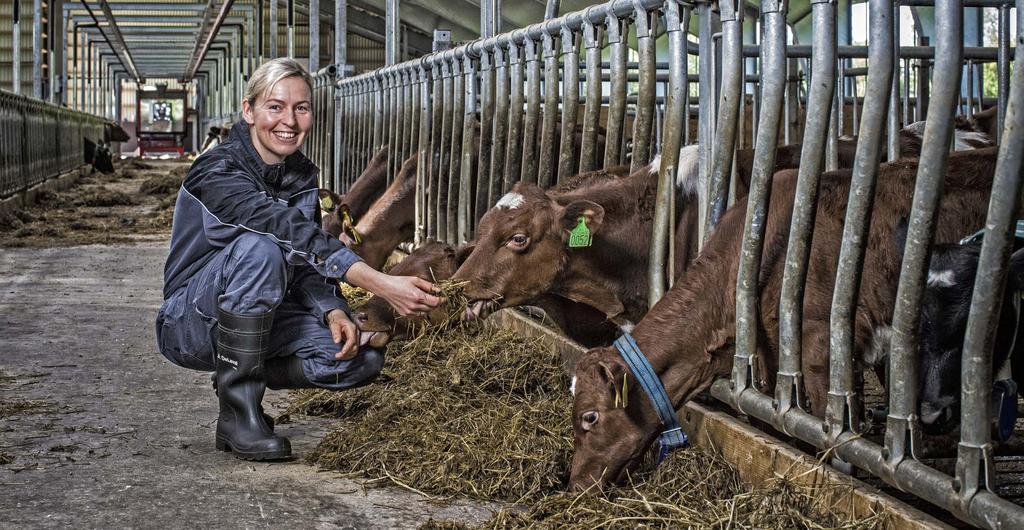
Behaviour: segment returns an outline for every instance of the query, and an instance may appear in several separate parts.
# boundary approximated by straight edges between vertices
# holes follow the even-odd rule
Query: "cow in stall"
[[[963,346],[981,247],[980,237],[970,237],[959,243],[937,245],[932,248],[927,280],[922,299],[919,332],[919,416],[924,433],[940,435],[952,432],[959,425]],[[1016,417],[1018,392],[1024,397],[1024,387],[1018,387],[1016,382],[1024,381],[1024,328],[1021,324],[1021,298],[1024,293],[1024,239],[1017,238],[1014,243],[994,339],[992,366],[995,372],[993,413],[997,422],[996,439],[1004,442],[1012,433]],[[905,244],[907,227],[905,221],[898,226],[895,237],[897,248],[901,253]],[[876,365],[885,364],[887,347],[876,349],[880,354],[865,360]]]
[[[747,206],[741,202],[726,212],[698,258],[675,285],[634,328],[632,335],[663,383],[676,410],[718,378],[730,375],[735,347],[735,316],[736,279]],[[615,347],[589,350],[576,364],[572,420],[575,447],[569,484],[577,491],[616,480],[638,464],[660,430],[660,420]],[[810,249],[803,313],[802,370],[811,413],[824,418],[829,373],[829,319],[844,218],[850,187],[850,170],[823,173]],[[917,160],[903,159],[880,166],[867,242],[853,333],[856,359],[871,349],[874,338],[890,325],[902,257],[891,241],[898,219],[909,214],[917,171]],[[787,170],[774,175],[767,214],[759,286],[759,327],[755,367],[765,386],[773,385],[778,362],[779,324],[779,300],[796,183],[796,170]],[[996,161],[996,148],[955,152],[949,158],[944,194],[940,202],[935,238],[940,244],[956,241],[972,228],[983,224]],[[628,397],[625,407],[616,407],[615,395]]]
[[[416,191],[417,155],[414,154],[405,160],[395,178],[381,196],[377,198],[353,228],[342,233],[340,239],[374,269],[380,270],[399,243],[411,239],[414,234],[414,216]]]
[[[388,145],[384,144],[374,155],[366,167],[343,196],[339,195],[328,189],[321,188],[319,194],[321,209],[321,224],[324,231],[338,238],[342,233],[351,229],[366,213],[375,200],[383,193],[387,185],[387,173]]]
[[[200,149],[200,155],[222,143],[226,140],[231,127],[225,127],[211,126],[204,142]]]
[[[117,142],[128,141],[130,138],[127,132],[116,122],[104,122],[103,133],[103,137],[97,143],[87,138],[83,138],[83,158],[84,162],[90,164],[94,169],[106,174],[113,173],[114,169],[113,164],[113,155],[110,148],[111,142]]]

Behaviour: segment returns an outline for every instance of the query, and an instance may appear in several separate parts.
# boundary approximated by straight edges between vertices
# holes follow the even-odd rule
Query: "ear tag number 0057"
[[[592,243],[592,235],[588,227],[587,228],[585,217],[579,216],[577,225],[570,232],[568,244],[569,248],[579,248],[590,247]]]

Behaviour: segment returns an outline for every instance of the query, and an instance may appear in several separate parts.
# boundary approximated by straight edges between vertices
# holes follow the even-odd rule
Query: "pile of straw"
[[[497,512],[484,528],[634,528],[638,527],[791,528],[878,528],[886,525],[885,514],[867,514],[854,522],[824,506],[820,499],[840,497],[818,489],[808,489],[781,478],[753,489],[742,482],[735,468],[718,456],[694,449],[674,452],[657,470],[642,469],[629,484],[608,489],[604,494],[573,495],[564,492],[572,451],[568,381],[557,354],[539,342],[504,330],[461,328],[445,332],[427,332],[410,341],[390,344],[382,378],[370,386],[346,392],[308,391],[296,393],[290,412],[333,416],[339,421],[307,459],[310,463],[348,475],[403,488],[434,498],[466,497],[509,504],[509,508]],[[426,528],[465,528],[459,522],[430,520]]]

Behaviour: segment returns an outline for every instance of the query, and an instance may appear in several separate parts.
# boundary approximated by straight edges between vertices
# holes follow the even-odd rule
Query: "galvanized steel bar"
[[[417,247],[424,242],[427,236],[427,220],[429,184],[432,155],[431,144],[433,132],[430,73],[426,67],[421,67],[419,78],[419,132],[417,158],[417,174],[416,195],[414,217],[414,243]]]
[[[830,386],[827,398],[826,421],[829,437],[833,440],[846,431],[859,432],[860,400],[854,388],[853,327],[872,203],[879,165],[882,134],[888,107],[893,75],[893,37],[892,28],[893,6],[891,0],[870,0],[871,51],[865,107],[857,145],[838,265],[830,319]]]
[[[400,17],[399,14],[399,0],[386,0],[385,27],[385,65],[394,65],[398,63],[398,47]]]
[[[461,168],[458,193],[457,226],[458,230],[453,244],[463,245],[471,238],[473,227],[473,189],[472,191],[474,149],[476,125],[477,93],[476,84],[477,70],[476,61],[468,55],[463,60],[464,88],[464,105],[463,128],[461,151]]]
[[[786,33],[786,4],[784,0],[764,0],[761,4],[763,53],[761,70],[763,99],[746,212],[746,219],[740,252],[736,291],[736,345],[732,378],[733,395],[737,396],[750,386],[762,384],[766,375],[756,373],[754,359],[757,349],[759,275],[770,188],[769,180],[774,170],[779,131],[783,113],[787,76],[787,61],[785,55]],[[723,64],[732,64],[737,48],[725,45],[723,51]],[[723,102],[729,97],[723,90]],[[719,125],[726,126],[724,119]]]
[[[981,248],[962,353],[961,432],[956,469],[956,484],[962,512],[977,513],[976,501],[980,493],[991,493],[995,481],[992,455],[990,398],[993,377],[992,354],[1007,274],[1007,263],[1013,247],[1016,218],[1021,198],[1021,170],[1024,165],[1024,54],[1023,1],[1017,1],[1017,46],[1009,92],[1007,98],[1006,114],[986,223],[986,229]],[[1019,516],[1018,527],[1024,519]]]
[[[278,0],[270,0],[269,19],[269,44],[270,48],[268,56],[270,59],[277,58],[279,53],[278,42],[279,20],[278,13],[279,11]]]
[[[320,13],[319,0],[309,0],[308,20],[309,42],[308,58],[309,62],[309,72],[315,72],[319,70],[319,57],[320,51],[319,32],[319,17]]]
[[[33,26],[32,30],[33,48],[33,96],[38,99],[43,99],[42,78],[42,53],[43,49],[42,40],[42,0],[33,0]],[[50,36],[51,40],[54,37]]]
[[[21,95],[21,52],[20,35],[21,31],[20,24],[20,1],[13,2],[12,19],[12,92],[16,95]]]
[[[287,57],[295,59],[295,37],[294,33],[295,15],[295,11],[294,0],[287,0],[286,7],[286,19],[287,31],[286,35],[287,41]]]
[[[562,96],[562,111],[557,173],[557,182],[561,182],[575,174],[575,140],[579,101],[579,56],[578,35],[567,27],[563,27],[561,34],[561,40],[563,63]]]
[[[439,171],[437,201],[437,237],[439,241],[450,242],[448,224],[449,182],[451,170],[451,153],[454,142],[453,127],[453,110],[455,103],[456,80],[458,76],[458,71],[453,69],[454,61],[442,63],[443,81],[443,128]],[[462,110],[460,107],[457,112],[461,115]]]
[[[608,41],[611,79],[610,86],[609,105],[606,126],[606,137],[603,167],[610,168],[621,164],[623,157],[621,147],[625,130],[627,85],[626,73],[628,27],[616,16],[610,13],[605,25]]]
[[[737,123],[739,119],[739,101],[742,96],[741,83],[742,59],[741,47],[742,43],[742,10],[738,0],[722,0],[719,4],[722,27],[722,78],[718,120],[714,143],[714,156],[709,188],[708,211],[705,231],[710,234],[727,207],[736,140]],[[759,133],[763,126],[759,124]]]
[[[836,26],[836,6],[833,0],[812,0],[813,48],[812,69],[804,135],[780,297],[779,322],[779,366],[775,390],[776,407],[773,416],[773,426],[781,431],[785,428],[783,417],[790,409],[802,406],[803,376],[801,365],[801,353],[803,349],[803,309],[807,263],[810,256],[810,245],[816,210],[820,175],[822,170],[824,150],[835,96],[837,35]]]
[[[452,123],[452,134],[447,193],[449,198],[446,213],[446,229],[445,242],[454,245],[458,243],[459,237],[458,222],[457,217],[459,204],[458,200],[461,180],[462,145],[466,83],[459,61],[455,60],[452,64],[453,86]]]
[[[510,105],[504,167],[502,172],[503,178],[502,193],[506,193],[511,189],[515,182],[521,180],[521,161],[524,141],[523,134],[524,100],[524,81],[523,64],[520,47],[515,44],[510,44],[508,49],[510,73],[511,77],[509,95]]]
[[[935,11],[935,22],[938,38],[934,74],[936,78],[932,90],[917,176],[892,324],[893,331],[889,359],[890,395],[885,442],[890,454],[886,467],[891,470],[904,458],[911,457],[919,437],[917,419],[918,383],[918,362],[917,335],[930,245],[932,241],[954,127],[952,120],[958,106],[962,75],[963,35],[963,1],[948,0],[937,4]]]
[[[1010,5],[1004,5],[999,8],[997,28],[998,38],[997,77],[997,115],[999,124],[1005,124],[1008,98],[1010,87],[1010,18]],[[1003,128],[998,126],[996,140],[1001,144]]]
[[[582,173],[594,170],[597,166],[597,151],[598,129],[601,107],[602,86],[601,73],[601,38],[599,26],[585,19],[582,33],[585,49],[586,85],[586,97],[584,111],[579,171]],[[685,48],[682,53],[685,61]],[[683,71],[684,79],[687,72]]]
[[[656,53],[655,48],[655,39],[652,34],[656,25],[656,13],[648,12],[641,4],[637,4],[634,22],[636,29],[639,79],[638,90],[638,100],[636,106],[636,117],[633,123],[632,153],[631,170],[635,171],[641,167],[646,166],[650,160],[651,146],[651,139],[653,134],[655,97],[656,93],[655,70]]]
[[[521,161],[522,174],[521,180],[536,183],[538,167],[537,158],[538,151],[537,146],[539,135],[538,123],[540,116],[540,63],[537,51],[537,43],[531,39],[527,39],[524,46],[527,77],[527,95],[526,112],[524,120],[522,156]]]
[[[673,239],[670,235],[673,218],[672,211],[676,174],[678,170],[679,149],[682,141],[683,114],[686,110],[685,92],[688,85],[686,78],[688,62],[685,46],[690,10],[689,5],[683,5],[677,0],[666,0],[664,7],[664,23],[668,35],[669,85],[667,95],[665,123],[663,129],[661,162],[658,168],[659,172],[649,260],[648,283],[648,305],[651,307],[664,296],[666,285],[666,256]]]
[[[401,75],[403,84],[402,87],[402,121],[400,128],[402,131],[402,144],[403,150],[401,159],[403,162],[412,155],[417,144],[415,137],[418,130],[416,126],[415,119],[416,114],[413,110],[418,108],[414,101],[414,96],[417,92],[412,89],[416,79],[414,71],[403,71]]]
[[[497,48],[494,54],[495,63],[496,97],[495,115],[493,123],[493,137],[489,140],[493,145],[490,155],[490,168],[487,172],[489,184],[488,195],[485,204],[477,206],[476,217],[478,220],[490,206],[496,203],[504,192],[504,183],[508,181],[504,174],[506,163],[506,148],[509,142],[509,87],[508,70],[504,50]],[[481,152],[484,144],[481,140]],[[521,107],[515,112],[521,112]]]
[[[892,161],[900,158],[899,131],[901,127],[899,118],[900,100],[900,77],[894,72],[890,94],[889,111],[887,117],[887,148],[888,160]],[[900,27],[900,4],[899,0],[893,0],[895,16],[892,17],[893,47],[893,63],[895,69],[900,63],[899,47]]]
[[[433,124],[432,139],[432,160],[430,188],[428,194],[433,207],[428,209],[428,235],[439,241],[443,239],[446,228],[444,228],[445,219],[446,198],[441,198],[447,191],[446,177],[448,165],[448,159],[444,156],[450,145],[450,112],[451,100],[450,69],[445,62],[433,68],[434,86],[432,117]]]
[[[498,141],[494,134],[499,118],[495,116],[495,65],[500,59],[500,50],[492,53],[483,53],[480,58],[480,97],[481,101],[480,120],[480,140],[477,167],[474,219],[479,219],[486,210],[489,204],[488,198],[491,192],[494,169],[492,162],[492,146]],[[500,87],[497,92],[499,98],[503,97]]]
[[[544,73],[544,96],[543,119],[539,151],[537,182],[540,187],[545,188],[550,187],[556,169],[555,162],[556,154],[555,150],[556,132],[559,116],[559,65],[555,39],[551,34],[545,34],[543,38]]]

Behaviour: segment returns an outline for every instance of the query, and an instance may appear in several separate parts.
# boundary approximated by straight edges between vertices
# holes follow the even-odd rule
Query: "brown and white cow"
[[[380,197],[376,199],[352,230],[345,231],[340,237],[342,241],[374,269],[380,270],[389,256],[398,244],[413,237],[415,224],[414,215],[416,190],[417,154],[405,160],[395,178]],[[358,242],[353,236],[358,235]]]
[[[726,212],[700,256],[661,301],[636,325],[632,335],[657,372],[677,409],[720,377],[729,376],[734,351],[736,278],[746,207],[741,203]],[[623,381],[631,376],[617,350],[607,347],[588,351],[578,362],[575,374],[573,420],[575,453],[569,485],[578,490],[616,480],[638,462],[659,432],[659,419],[637,384],[628,384],[631,395],[626,408],[615,408],[612,387],[621,393]],[[804,304],[802,369],[812,413],[823,418],[826,403],[830,309],[849,187],[849,170],[823,174],[813,236]],[[870,349],[876,333],[890,324],[902,257],[891,239],[897,220],[909,213],[917,170],[917,160],[903,159],[881,166],[870,225],[854,329],[855,352],[859,356]],[[759,367],[772,385],[777,366],[779,300],[797,172],[790,170],[775,175],[768,214],[760,280]],[[952,153],[950,160],[934,239],[939,243],[954,241],[983,224],[995,166],[996,148]]]

